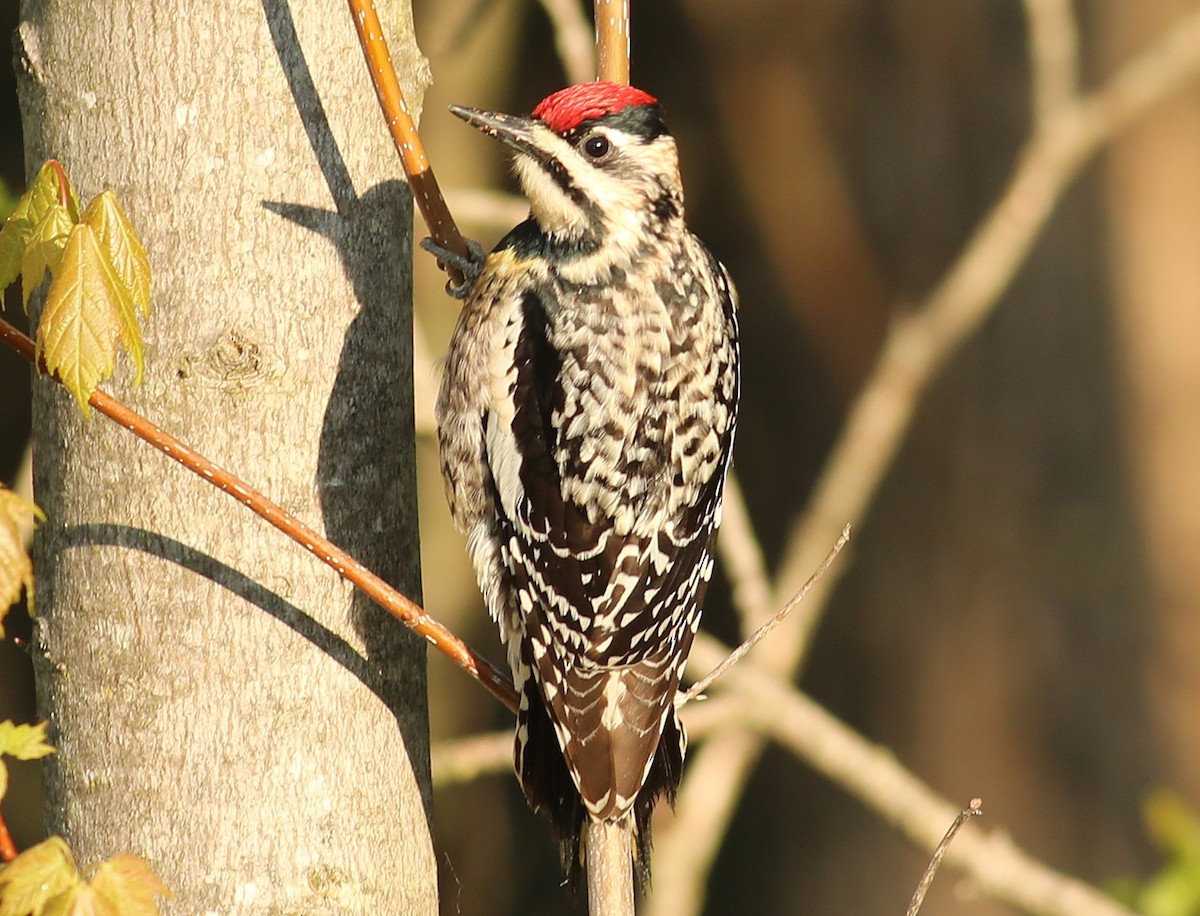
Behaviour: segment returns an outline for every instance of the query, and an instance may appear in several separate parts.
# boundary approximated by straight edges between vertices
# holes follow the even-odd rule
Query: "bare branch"
[[[722,514],[722,521],[717,542],[717,549],[724,571],[730,582],[734,607],[740,616],[742,636],[747,636],[769,619],[777,605],[758,538],[754,529],[737,475],[733,471],[727,477]]]
[[[630,0],[595,0],[594,7],[599,79],[628,84],[630,78],[629,48],[630,36]]]
[[[511,727],[498,731],[445,740],[434,745],[431,752],[433,783],[438,788],[469,782],[482,776],[513,773],[513,732]],[[742,714],[740,700],[724,691],[720,696],[702,702],[692,703],[680,712],[690,741],[697,742],[736,725]]]
[[[1034,118],[1036,126],[1044,125],[1077,98],[1079,83],[1079,34],[1071,0],[1024,0],[1028,25]]]
[[[829,568],[850,538],[851,527],[847,525],[823,561],[797,593],[785,604],[783,608],[726,657],[720,664],[676,700],[677,707],[697,698],[716,680],[736,664],[759,642],[780,624],[804,599]]]
[[[974,798],[958,815],[934,851],[910,902],[906,916],[917,916],[949,846],[954,837],[969,818],[982,814],[982,799]]]
[[[748,664],[733,669],[723,683],[722,699],[727,691],[743,700],[742,722],[781,744],[866,805],[921,848],[934,851],[942,838],[945,825],[956,817],[957,807],[938,795],[898,762],[889,748],[868,741],[790,685]],[[946,854],[947,861],[974,881],[987,895],[1010,903],[1027,912],[1049,916],[1132,916],[1128,911],[1096,889],[1047,867],[1020,850],[1002,830],[986,833],[968,824]],[[693,647],[692,656],[700,666],[713,665],[728,654],[728,648],[701,632]],[[656,901],[664,887],[660,858],[658,892],[650,901]],[[743,764],[742,758],[731,754],[724,762],[736,766]],[[725,734],[716,736],[704,747],[707,753]],[[697,833],[688,835],[692,848],[696,848]]]
[[[588,909],[590,916],[635,916],[632,859],[632,814],[618,820],[608,821],[588,817],[584,829],[584,844],[586,863],[588,895]]]
[[[416,203],[434,241],[442,247],[465,258],[471,256],[467,245],[445,203],[397,78],[379,19],[372,0],[347,0],[376,94]],[[461,271],[451,265],[446,265],[446,272],[454,284],[461,284],[465,279]]]
[[[593,44],[592,31],[579,0],[539,0],[554,28],[554,39],[560,62],[568,81],[573,84],[590,81],[596,72],[596,55]]]
[[[431,748],[432,779],[435,787],[440,788],[453,784],[469,782],[483,775],[512,772],[514,739],[512,727],[499,731],[440,742]]]
[[[1160,40],[1117,72],[1102,88],[1064,108],[1029,141],[1010,184],[943,280],[919,310],[899,319],[889,334],[876,365],[848,417],[803,516],[793,525],[776,582],[776,594],[797,590],[845,523],[860,524],[901,444],[921,396],[948,358],[987,316],[1016,271],[1064,189],[1096,150],[1156,101],[1187,83],[1200,71],[1200,9],[1181,18]],[[699,843],[700,830],[716,830],[722,836],[747,776],[763,747],[760,738],[736,730],[709,741],[690,761],[677,801],[675,823],[658,835],[656,862],[659,889],[649,901],[647,916],[688,916],[699,912],[717,841]],[[756,654],[753,667],[790,675],[801,662],[841,570],[833,569],[816,584],[805,603]],[[953,817],[952,811],[939,820],[943,825]]]
[[[1008,187],[937,288],[918,311],[897,320],[889,334],[877,364],[850,413],[804,515],[792,532],[777,586],[786,592],[799,586],[843,524],[861,521],[902,441],[920,397],[953,352],[979,327],[1011,280],[1066,187],[1093,153],[1149,106],[1200,73],[1200,14],[1200,10],[1183,17],[1158,43],[1122,69],[1099,90],[1063,110],[1029,142]],[[801,659],[824,600],[810,600],[792,620],[796,662]],[[837,574],[824,578],[812,598],[825,598]]]
[[[501,192],[472,189],[451,189],[447,194],[448,201],[462,222],[497,232],[506,232],[529,216],[529,203],[522,197]]]

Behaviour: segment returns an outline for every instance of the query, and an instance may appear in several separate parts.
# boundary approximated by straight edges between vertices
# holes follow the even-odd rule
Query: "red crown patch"
[[[587,120],[618,112],[630,106],[655,105],[658,100],[644,91],[626,84],[603,81],[594,81],[570,86],[548,96],[533,109],[532,116],[541,120],[555,133],[565,133]]]

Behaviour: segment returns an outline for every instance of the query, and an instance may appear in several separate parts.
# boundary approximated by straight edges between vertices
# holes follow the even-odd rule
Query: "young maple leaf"
[[[119,916],[157,916],[159,911],[156,896],[173,896],[143,860],[135,855],[123,854],[114,857],[96,867],[89,883],[102,902],[110,904]]]
[[[82,882],[69,848],[59,836],[52,837],[24,851],[0,871],[0,916],[23,916],[30,913],[43,913],[48,903]]]
[[[44,515],[37,506],[0,485],[0,639],[4,638],[3,622],[8,609],[19,599],[22,588],[32,590],[34,582],[32,564],[24,545],[24,533],[35,520],[44,520]]]

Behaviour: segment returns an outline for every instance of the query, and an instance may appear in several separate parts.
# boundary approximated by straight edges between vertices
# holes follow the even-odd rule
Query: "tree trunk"
[[[126,364],[108,389],[323,532],[419,600],[411,394],[410,201],[373,98],[345,5],[303,0],[210,0],[200,3],[118,0],[26,1],[16,44],[29,172],[48,156],[61,159],[85,200],[106,187],[115,189],[146,243],[154,272],[154,311],[146,328],[146,382],[136,389]],[[101,417],[83,420],[65,392],[40,379],[34,393],[36,498],[50,517],[38,534],[38,699],[59,750],[46,767],[50,829],[67,837],[82,865],[122,851],[144,856],[175,892],[174,912],[434,913],[436,872],[429,829],[428,739],[423,645],[320,563],[227,497]],[[382,2],[383,22],[402,24],[403,36],[389,35],[409,99],[418,99],[426,79],[406,3]]]

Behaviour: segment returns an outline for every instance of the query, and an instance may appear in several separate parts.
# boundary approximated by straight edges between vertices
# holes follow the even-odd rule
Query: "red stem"
[[[382,606],[386,610],[466,671],[513,712],[517,710],[517,698],[513,686],[505,675],[417,605],[330,541],[307,527],[263,495],[98,388],[88,400],[91,406],[215,486],[237,499],[266,521],[300,544]],[[34,342],[0,318],[0,339],[31,362],[35,361]]]
[[[18,856],[18,851],[5,823],[2,813],[0,813],[0,860],[6,863],[14,860]]]
[[[69,209],[68,180],[64,170],[59,161],[55,159],[51,159],[47,162],[55,171],[58,179],[59,197],[59,203],[65,209]]]

